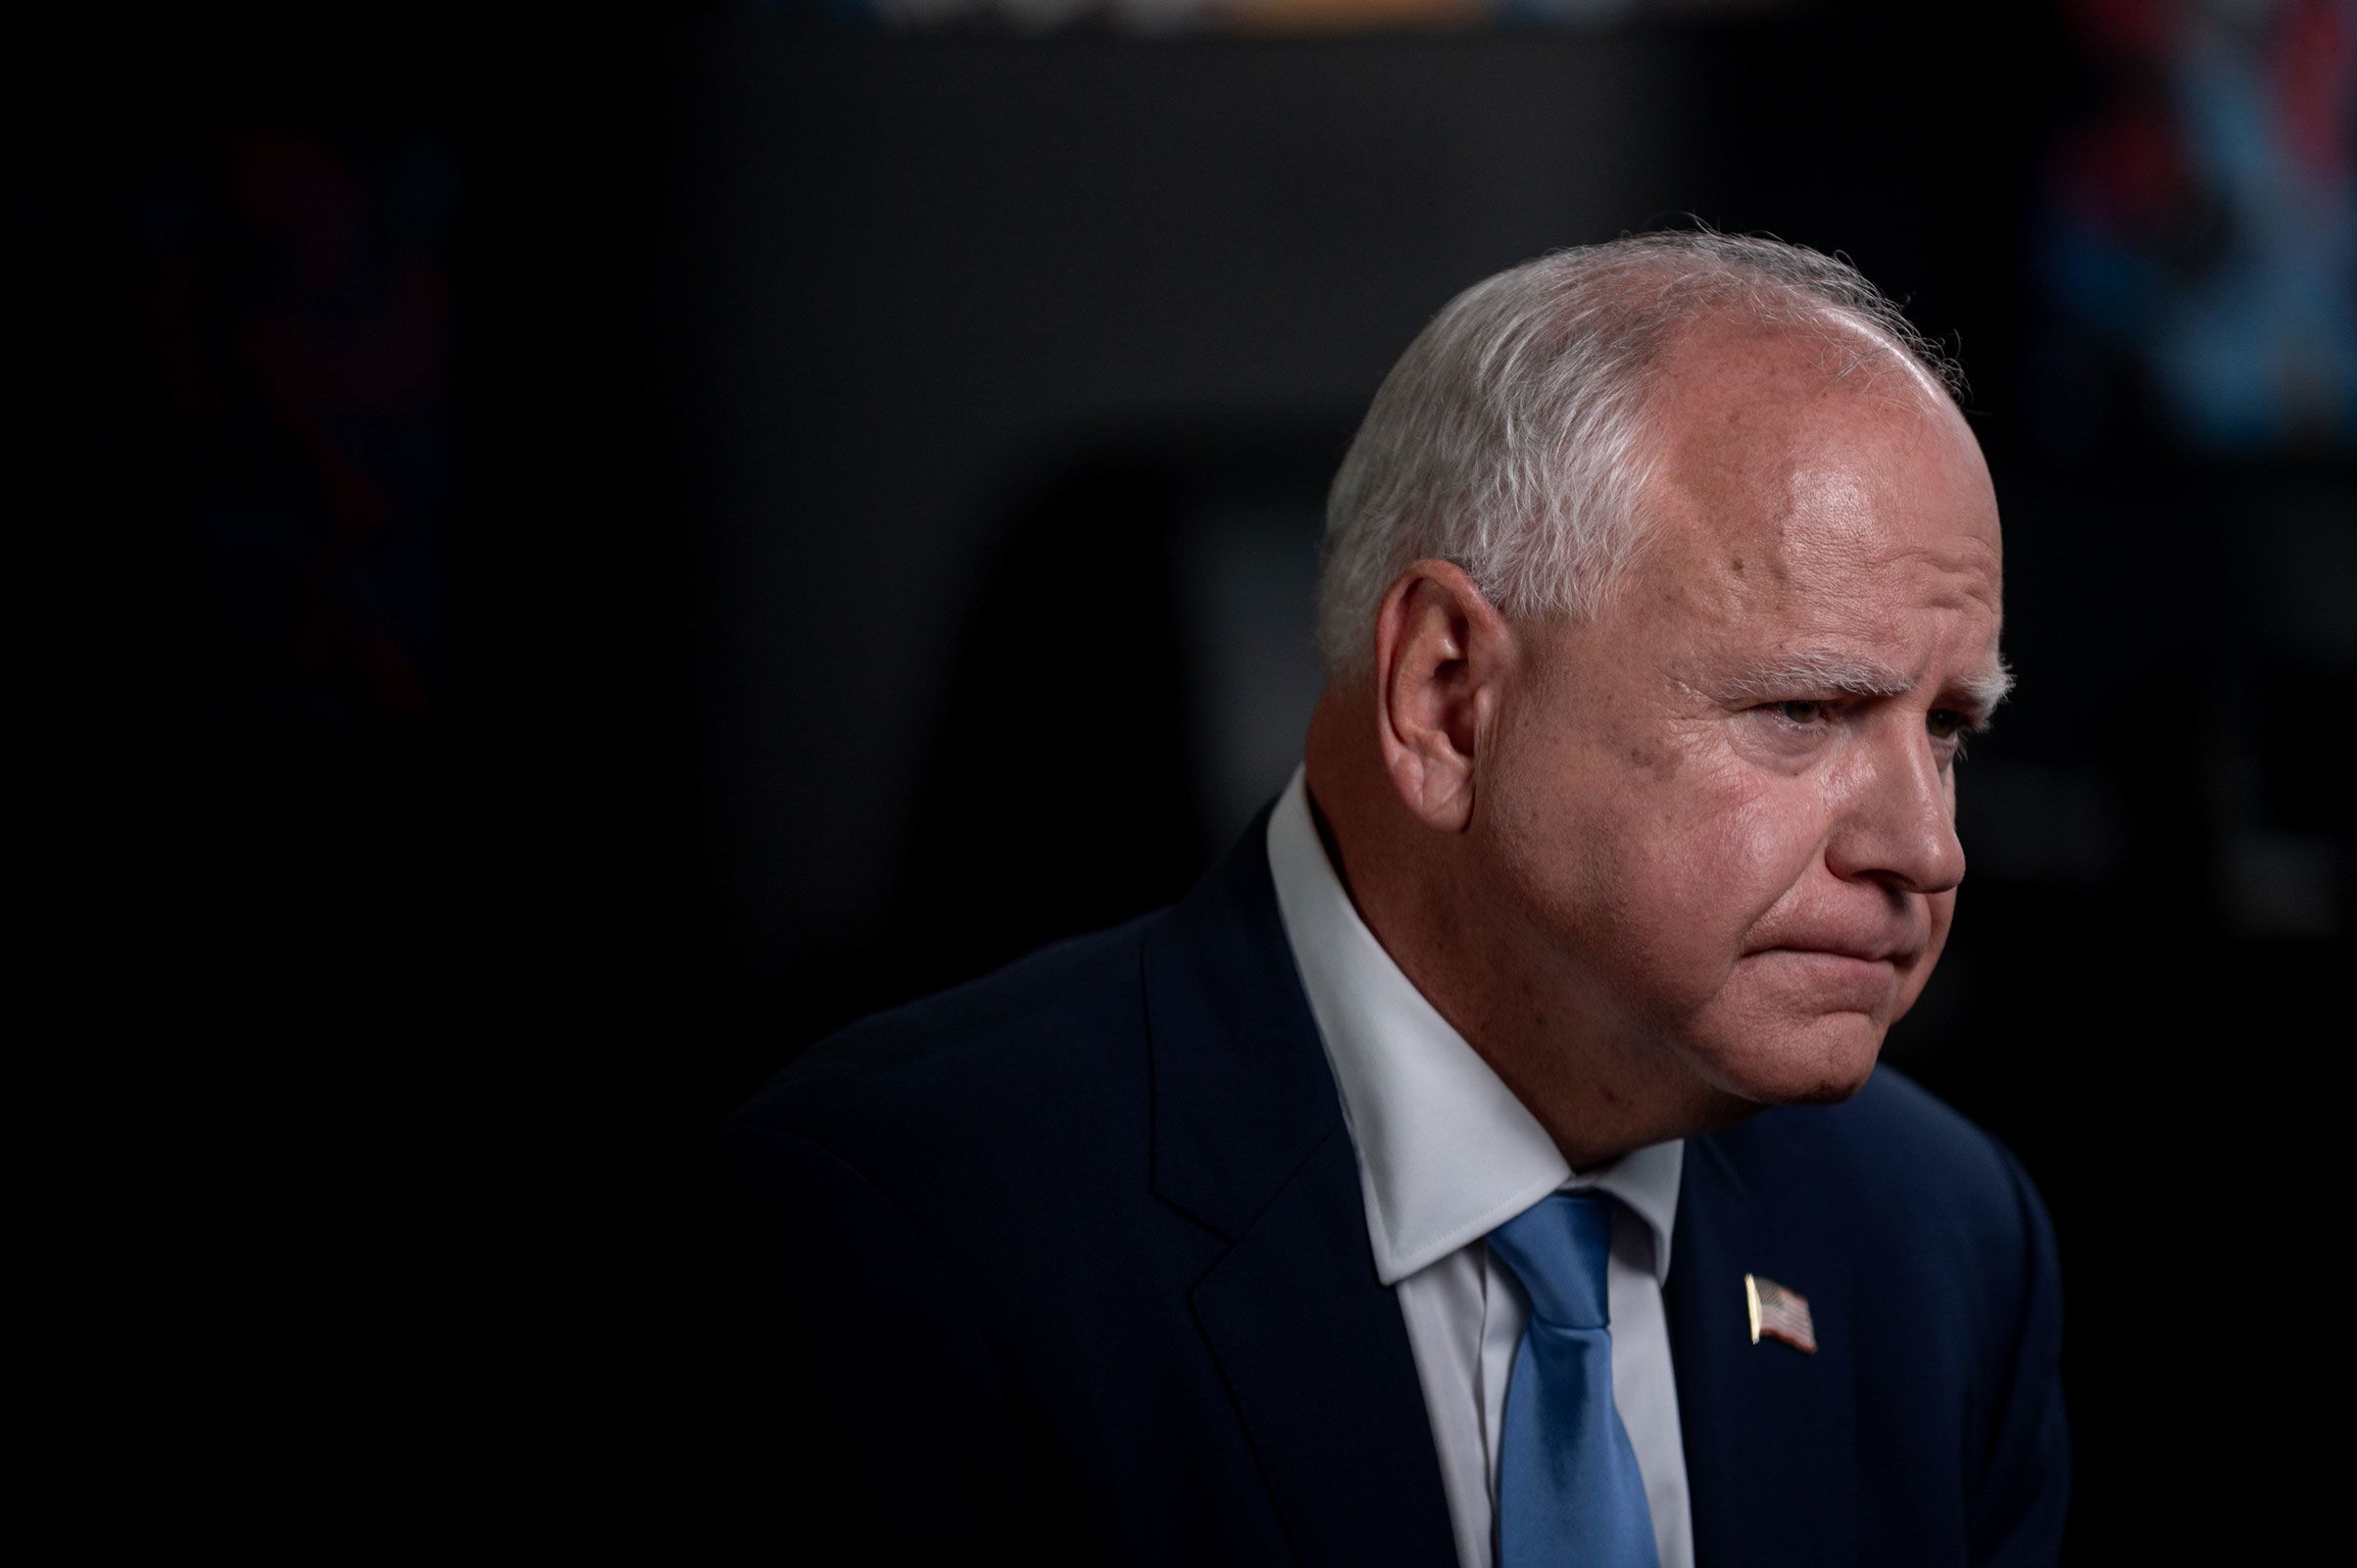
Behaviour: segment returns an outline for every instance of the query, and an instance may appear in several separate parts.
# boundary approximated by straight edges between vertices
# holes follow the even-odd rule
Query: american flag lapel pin
[[[1779,1339],[1802,1351],[1814,1354],[1817,1348],[1809,1303],[1803,1296],[1766,1278],[1746,1273],[1744,1283],[1751,1344],[1758,1345],[1764,1336]]]

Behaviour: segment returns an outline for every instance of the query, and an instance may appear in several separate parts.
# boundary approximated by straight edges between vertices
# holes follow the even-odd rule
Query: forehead
[[[1663,355],[1649,407],[1658,459],[1640,504],[1660,572],[1640,568],[1659,588],[1764,604],[1887,595],[1904,585],[1912,602],[1962,597],[1997,611],[2001,579],[2001,545],[1994,495],[1977,444],[1953,404],[1910,357],[1852,323],[1829,319],[1820,326],[1711,325],[1694,330]]]

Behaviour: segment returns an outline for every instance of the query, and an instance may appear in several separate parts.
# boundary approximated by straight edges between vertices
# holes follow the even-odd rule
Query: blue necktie
[[[1498,1478],[1498,1568],[1659,1568],[1647,1501],[1632,1446],[1613,1401],[1606,1275],[1614,1200],[1601,1193],[1552,1194],[1489,1235],[1491,1252],[1511,1272],[1528,1297],[1532,1313],[1515,1353],[1506,1389]]]

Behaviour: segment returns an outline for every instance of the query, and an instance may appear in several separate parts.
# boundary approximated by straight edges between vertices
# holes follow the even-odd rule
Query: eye
[[[1809,700],[1791,700],[1774,704],[1776,711],[1783,717],[1793,724],[1803,726],[1812,725],[1823,716],[1829,705],[1821,701]]]
[[[1935,740],[1945,741],[1957,738],[1969,731],[1971,726],[1965,715],[1953,710],[1932,710],[1927,716],[1927,728]]]

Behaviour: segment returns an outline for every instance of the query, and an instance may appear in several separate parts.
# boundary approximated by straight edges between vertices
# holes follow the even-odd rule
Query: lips
[[[1906,950],[1896,946],[1873,945],[1785,943],[1762,951],[1779,951],[1829,956],[1866,962],[1895,961],[1906,956]]]
[[[1904,966],[1921,957],[1934,937],[1932,911],[1922,898],[1909,898],[1871,902],[1858,898],[1792,903],[1769,913],[1747,933],[1743,950],[1746,956],[1778,952]]]
[[[1779,952],[1822,955],[1867,962],[1903,962],[1921,952],[1921,942],[1908,937],[1877,933],[1847,932],[1815,932],[1779,936],[1750,948],[1751,955]]]

